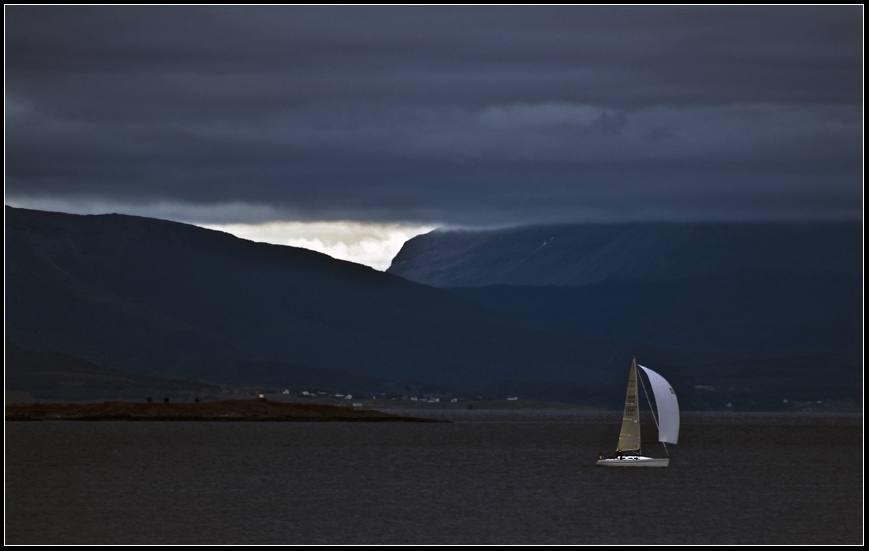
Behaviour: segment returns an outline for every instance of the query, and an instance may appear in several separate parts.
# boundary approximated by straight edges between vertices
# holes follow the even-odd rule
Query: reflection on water
[[[611,452],[618,436],[619,412],[414,410],[413,414],[452,419],[453,424],[371,423],[223,423],[23,422],[6,424],[6,544],[209,544],[589,544],[862,543],[862,417],[843,415],[685,413],[679,446],[671,446],[671,466],[666,469],[607,469],[592,467],[600,451]],[[663,455],[650,420],[642,435],[649,455]]]

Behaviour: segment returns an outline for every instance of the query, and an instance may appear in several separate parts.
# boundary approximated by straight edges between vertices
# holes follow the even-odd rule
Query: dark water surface
[[[7,544],[798,544],[863,543],[862,415],[684,413],[679,445],[671,448],[671,466],[664,469],[608,469],[593,466],[599,451],[614,451],[620,419],[619,412],[545,411],[432,411],[404,413],[451,418],[454,424],[376,423],[14,422],[6,423],[6,464],[5,539]],[[648,455],[663,456],[661,445],[648,442]],[[654,427],[645,428],[644,439],[655,439]]]

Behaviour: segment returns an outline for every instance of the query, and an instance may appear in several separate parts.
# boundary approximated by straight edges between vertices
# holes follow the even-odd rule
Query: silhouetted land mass
[[[38,400],[79,401],[92,401],[110,397],[121,400],[140,400],[148,396],[157,397],[172,396],[173,400],[180,395],[210,395],[221,394],[223,389],[218,386],[200,382],[137,374],[102,367],[79,357],[57,352],[40,352],[21,348],[7,341],[5,345],[5,389],[8,395],[13,392],[25,393]]]
[[[549,334],[447,292],[304,249],[251,242],[225,233],[172,222],[122,215],[81,216],[6,207],[6,339],[17,346],[39,352],[58,352],[78,357],[100,366],[129,373],[211,383],[326,388],[347,391],[482,392],[499,381],[547,380],[546,386],[586,395],[602,393],[599,384],[589,385],[589,379],[599,379],[598,359],[585,359],[593,349],[598,357],[612,357],[610,346]]]
[[[59,404],[55,403],[23,404],[6,404],[5,409],[5,421],[150,421],[279,422],[307,421],[312,422],[337,421],[380,422],[434,422],[430,419],[401,416],[373,410],[364,410],[321,404],[306,404],[278,402],[257,399],[253,400],[228,400],[206,403],[183,404],[167,403],[139,403],[114,401],[94,404]]]
[[[679,281],[631,281],[612,279],[581,286],[500,286],[449,288],[451,292],[492,309],[521,319],[542,330],[623,341],[638,341],[676,348],[688,347],[753,357],[779,355],[820,354],[860,355],[862,347],[862,274],[834,273],[753,274],[749,273],[705,275]]]
[[[681,387],[680,400],[698,409],[715,408],[723,404],[752,402],[756,409],[774,409],[786,398],[810,399],[810,395],[858,399],[862,383],[862,231],[859,222],[649,223],[542,226],[483,231],[436,231],[408,240],[387,272],[441,288],[549,332],[635,344],[640,360],[651,366],[666,365],[669,380]]]
[[[618,341],[653,343],[661,346],[721,351],[742,356],[765,357],[774,355],[821,354],[861,355],[862,348],[862,231],[859,223],[753,223],[670,223],[570,225],[483,231],[436,231],[408,240],[388,271],[416,281],[448,289],[458,295],[521,320],[543,330]]]
[[[7,385],[52,396],[78,388],[93,399],[140,399],[154,383],[137,377],[157,377],[176,385],[240,385],[396,394],[429,394],[522,398],[617,408],[623,406],[625,378],[631,357],[663,373],[677,389],[683,409],[777,410],[788,400],[860,399],[862,395],[862,239],[859,224],[663,224],[529,228],[488,232],[436,232],[408,241],[389,270],[387,274],[303,249],[252,242],[224,233],[172,222],[122,215],[80,216],[6,207],[6,335]],[[27,354],[52,354],[61,356],[28,362]]]

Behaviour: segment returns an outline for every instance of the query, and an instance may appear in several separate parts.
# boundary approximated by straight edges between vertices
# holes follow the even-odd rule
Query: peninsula
[[[249,400],[228,400],[203,403],[140,403],[116,401],[85,404],[47,403],[5,404],[5,421],[157,421],[302,422],[342,421],[349,422],[444,422],[439,420],[401,416],[377,411],[322,404],[304,404],[253,399]]]

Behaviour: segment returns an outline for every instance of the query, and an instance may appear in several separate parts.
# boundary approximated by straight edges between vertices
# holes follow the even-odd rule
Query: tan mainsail
[[[631,367],[627,391],[623,421],[619,438],[618,447],[618,451],[629,451],[640,450],[640,430],[637,389],[637,379],[636,362],[634,358]]]

